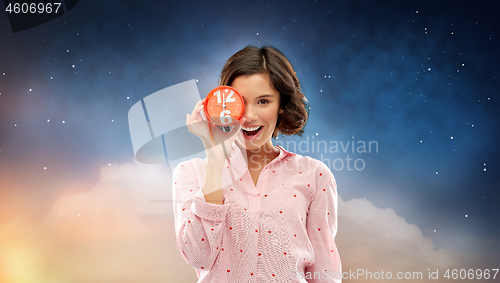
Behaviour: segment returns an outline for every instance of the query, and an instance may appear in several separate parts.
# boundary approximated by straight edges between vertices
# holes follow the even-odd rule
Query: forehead
[[[257,98],[265,94],[268,97],[274,97],[278,98],[280,94],[277,90],[275,90],[271,84],[271,81],[268,74],[255,74],[251,75],[244,75],[236,77],[231,85],[246,99]]]

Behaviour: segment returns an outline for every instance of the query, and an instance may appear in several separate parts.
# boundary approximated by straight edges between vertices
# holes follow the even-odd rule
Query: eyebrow
[[[262,95],[256,98],[257,99],[265,98],[270,97],[274,97],[274,95],[270,94],[265,94],[263,95]]]
[[[264,94],[262,95],[261,95],[254,99],[257,100],[264,98],[273,98],[276,96],[272,94]],[[243,96],[243,99],[246,103],[246,100]]]

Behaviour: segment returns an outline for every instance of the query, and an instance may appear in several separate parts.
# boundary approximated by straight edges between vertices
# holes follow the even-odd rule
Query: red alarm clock
[[[210,122],[218,126],[222,131],[227,132],[231,131],[233,127],[232,126],[244,115],[244,102],[242,97],[235,88],[228,86],[220,86],[213,89],[207,96],[204,103],[204,113]]]

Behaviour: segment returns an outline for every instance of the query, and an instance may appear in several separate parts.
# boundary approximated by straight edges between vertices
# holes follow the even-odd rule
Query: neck
[[[280,150],[273,146],[271,141],[268,142],[258,149],[254,150],[248,150],[244,148],[238,143],[238,145],[243,152],[247,151],[246,152],[246,156],[247,162],[249,169],[262,168],[279,155]]]

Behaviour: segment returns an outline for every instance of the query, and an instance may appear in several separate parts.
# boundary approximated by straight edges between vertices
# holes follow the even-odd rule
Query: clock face
[[[204,105],[204,109],[206,116],[210,118],[215,124],[220,125],[230,125],[237,122],[240,119],[244,112],[244,102],[242,96],[233,88],[229,86],[221,86],[213,89],[208,95],[205,101]]]

